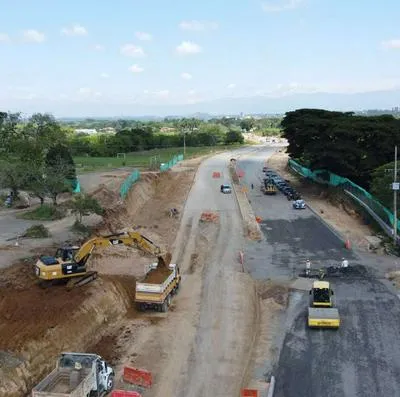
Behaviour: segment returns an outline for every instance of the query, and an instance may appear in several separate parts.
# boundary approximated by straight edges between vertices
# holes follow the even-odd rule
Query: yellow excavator
[[[54,256],[40,256],[35,266],[35,273],[40,282],[41,286],[45,286],[59,280],[63,280],[68,281],[68,288],[80,286],[88,283],[97,278],[97,272],[87,270],[87,263],[90,256],[94,249],[101,248],[123,244],[129,246],[140,249],[158,258],[158,266],[163,266],[168,267],[171,261],[171,254],[169,253],[162,255],[160,247],[159,247],[149,239],[137,232],[125,232],[110,235],[94,237],[85,242],[82,246],[67,246],[59,248],[56,252]]]

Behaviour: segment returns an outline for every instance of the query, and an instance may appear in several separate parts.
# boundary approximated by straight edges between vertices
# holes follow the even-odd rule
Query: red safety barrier
[[[241,397],[258,397],[259,395],[259,394],[258,390],[252,389],[242,389],[241,392]]]
[[[243,170],[239,169],[237,169],[236,172],[237,176],[240,178],[244,177],[245,173]]]
[[[141,397],[143,396],[139,393],[135,391],[127,391],[119,390],[115,390],[113,391],[112,392],[111,397]]]
[[[152,386],[152,376],[151,372],[141,369],[139,369],[131,367],[124,367],[123,376],[123,380],[128,383],[141,386],[148,388]]]
[[[214,177],[212,178],[220,178],[221,176],[220,172],[213,172],[212,176]]]

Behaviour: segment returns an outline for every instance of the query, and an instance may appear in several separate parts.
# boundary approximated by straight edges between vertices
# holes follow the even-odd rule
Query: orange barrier
[[[143,396],[139,393],[135,391],[129,391],[116,390],[112,391],[111,397],[141,397]]]
[[[213,172],[212,177],[215,178],[220,178],[221,176],[220,172]]]
[[[244,175],[245,174],[243,170],[239,169],[237,169],[236,173],[239,178],[242,178]]]
[[[124,367],[123,375],[123,379],[125,382],[140,386],[142,386],[148,388],[152,386],[152,376],[151,372],[141,369],[139,369],[131,367]]]
[[[202,212],[200,220],[203,222],[218,222],[219,220],[219,216],[217,213],[209,212]]]
[[[262,222],[262,218],[257,216],[256,215],[256,219],[255,217],[257,223],[261,223]]]
[[[259,395],[258,390],[252,389],[242,389],[241,392],[241,397],[258,397]]]

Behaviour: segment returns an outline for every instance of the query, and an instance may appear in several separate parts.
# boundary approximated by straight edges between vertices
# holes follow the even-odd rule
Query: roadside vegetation
[[[389,208],[392,208],[393,193],[389,185],[393,182],[394,158],[394,145],[400,145],[400,120],[391,115],[371,116],[358,116],[350,112],[335,112],[313,109],[301,109],[292,112],[288,112],[282,122],[283,136],[290,142],[287,151],[291,157],[298,160],[301,164],[313,170],[324,169],[349,179],[374,194],[381,203]]]
[[[62,219],[66,214],[64,209],[57,206],[52,205],[48,204],[44,204],[30,211],[24,212],[17,215],[17,218],[28,220],[36,220],[49,221]]]
[[[128,167],[151,169],[159,169],[160,165],[171,160],[175,155],[182,154],[185,146],[185,159],[233,148],[244,143],[244,133],[249,132],[262,136],[279,135],[281,118],[277,117],[226,117],[203,120],[195,118],[170,118],[154,121],[120,120],[92,120],[59,121],[49,114],[35,114],[26,119],[21,114],[0,112],[0,189],[4,197],[0,197],[4,206],[9,191],[12,201],[6,205],[17,208],[18,201],[21,197],[20,192],[26,192],[31,197],[36,197],[42,206],[19,216],[25,219],[42,220],[55,220],[62,216],[63,211],[57,209],[59,197],[63,193],[72,193],[77,183],[77,173],[113,168]]]

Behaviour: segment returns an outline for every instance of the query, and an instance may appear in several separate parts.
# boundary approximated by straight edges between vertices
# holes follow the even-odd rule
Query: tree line
[[[283,135],[288,141],[289,145],[287,149],[290,156],[312,170],[325,169],[351,180],[366,189],[372,192],[386,205],[390,208],[390,181],[393,177],[392,173],[385,173],[385,169],[393,169],[392,163],[394,156],[394,145],[400,145],[400,120],[390,115],[370,116],[372,117],[356,115],[352,112],[338,112],[315,109],[300,109],[295,111],[287,112],[282,122]],[[386,186],[381,186],[384,179]]]
[[[73,190],[76,179],[75,166],[68,145],[67,134],[50,114],[35,114],[27,120],[23,120],[20,114],[0,112],[0,188],[10,190],[13,196],[17,198],[19,190],[26,190],[39,198],[42,204],[47,197],[51,198],[54,204],[57,204],[57,198],[60,193]]]

